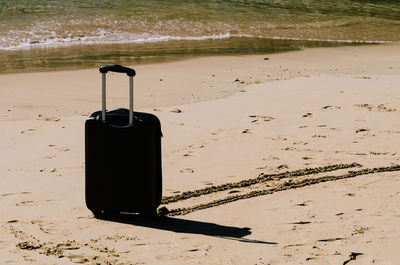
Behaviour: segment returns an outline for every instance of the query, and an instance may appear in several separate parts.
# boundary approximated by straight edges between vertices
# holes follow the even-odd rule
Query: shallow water
[[[112,0],[51,0],[0,0],[0,58],[5,65],[4,72],[27,71],[66,68],[86,67],[106,62],[117,63],[143,63],[175,59],[187,56],[222,54],[239,54],[262,53],[298,49],[302,47],[324,46],[363,43],[400,43],[400,1],[340,0],[335,1],[325,0],[217,0],[207,1],[189,0],[185,1],[171,0]]]
[[[231,39],[192,41],[172,41],[156,43],[140,44],[113,44],[79,45],[52,47],[38,47],[29,49],[0,52],[0,60],[3,65],[3,73],[26,72],[78,69],[97,67],[101,65],[110,64],[132,65],[165,62],[200,56],[229,55],[262,54],[291,51],[301,49],[304,47],[320,47],[344,45],[349,45],[328,42],[308,41],[297,41],[243,38],[229,38]]]

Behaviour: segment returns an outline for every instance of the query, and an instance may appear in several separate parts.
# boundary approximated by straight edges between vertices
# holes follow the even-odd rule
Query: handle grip
[[[133,78],[136,74],[135,70],[130,68],[124,67],[120,65],[103,65],[105,66],[100,66],[99,71],[101,72],[102,76],[102,122],[106,123],[105,122],[106,116],[106,73],[109,71],[122,73],[126,73],[129,77],[129,124],[133,124]]]
[[[100,66],[99,71],[102,73],[107,73],[108,71],[121,73],[125,73],[129,76],[135,76],[136,74],[135,70],[130,68],[119,65],[102,65],[104,66]]]

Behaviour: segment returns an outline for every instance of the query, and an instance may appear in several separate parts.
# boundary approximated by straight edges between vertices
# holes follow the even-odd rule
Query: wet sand
[[[100,108],[100,75],[96,69],[39,73],[0,75],[0,129],[2,133],[0,171],[2,178],[0,189],[0,264],[316,264],[396,264],[400,262],[398,247],[400,240],[399,217],[400,159],[398,139],[400,131],[400,46],[392,45],[308,49],[296,52],[268,55],[199,58],[182,61],[135,67],[138,75],[135,81],[135,106],[137,110],[154,113],[161,119],[163,134],[163,199],[158,218],[151,220],[128,214],[106,220],[95,219],[84,203],[84,123],[89,114]],[[127,106],[128,79],[123,75],[109,74],[108,78],[109,108]]]

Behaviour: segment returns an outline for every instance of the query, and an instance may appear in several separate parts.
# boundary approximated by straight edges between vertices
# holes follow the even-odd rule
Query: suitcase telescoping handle
[[[102,121],[105,122],[106,102],[106,74],[108,71],[122,73],[126,73],[129,77],[129,124],[133,124],[133,78],[136,74],[135,70],[130,68],[124,67],[120,65],[104,65],[99,68],[99,70],[102,74]]]

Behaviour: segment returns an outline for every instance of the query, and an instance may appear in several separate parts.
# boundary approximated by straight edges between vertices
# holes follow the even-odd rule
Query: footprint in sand
[[[32,219],[30,223],[38,226],[38,227],[43,233],[48,234],[52,234],[52,230],[54,230],[55,224],[52,222],[47,222],[43,220],[39,220],[35,219],[33,221]]]
[[[264,161],[272,161],[281,160],[279,159],[281,158],[277,157],[270,155],[271,156],[261,159]]]
[[[329,109],[333,107],[332,105],[329,105],[322,107],[322,109]]]
[[[357,256],[361,255],[365,255],[362,253],[351,252],[349,256],[349,259],[343,262],[343,265],[345,265],[350,262],[350,261],[358,259],[357,258]]]
[[[28,200],[29,201],[24,201],[17,203],[16,202],[16,206],[31,206],[36,202],[32,201]]]
[[[43,168],[38,171],[40,172],[46,172],[47,171],[51,173],[57,172],[57,170],[58,169],[54,168],[50,170],[45,169],[47,168]]]
[[[201,182],[205,185],[211,186],[214,185],[212,182],[208,181],[203,181]]]
[[[69,147],[57,146],[54,144],[50,144],[47,146],[54,148],[58,151],[62,152],[66,152],[70,151],[70,148]]]
[[[299,142],[294,142],[293,145],[306,145],[309,143],[302,141],[297,141]]]
[[[352,236],[360,234],[363,234],[367,231],[369,231],[369,228],[367,227],[354,227],[354,229],[352,233],[351,234]]]
[[[68,255],[67,257],[74,263],[82,264],[85,263],[89,262],[89,259],[86,258],[82,256],[78,255]]]
[[[182,156],[187,157],[188,157],[193,155],[193,151],[189,150],[191,151],[189,151]]]
[[[0,196],[3,197],[14,195],[25,194],[33,194],[30,192],[20,192],[18,193],[11,193],[1,194]]]
[[[41,114],[39,114],[37,120],[47,121],[52,122],[56,122],[60,121],[60,118],[52,116],[50,116],[46,117]]]
[[[312,222],[306,221],[300,221],[291,223],[289,224],[302,225],[309,224]]]
[[[46,156],[43,158],[48,159],[52,159],[56,157],[56,155],[48,155],[50,156]]]
[[[196,252],[201,250],[197,248],[193,249],[186,250],[189,252]]]
[[[190,168],[186,168],[182,170],[179,171],[182,173],[194,173],[194,170]]]
[[[290,167],[286,164],[281,164],[283,165],[280,165],[276,168],[280,170],[284,169],[288,169]]]
[[[42,244],[37,243],[39,242],[23,241],[25,242],[21,242],[16,245],[17,248],[24,250],[33,250],[38,249],[42,247]]]
[[[20,131],[21,134],[33,135],[35,130],[35,129],[30,128],[30,129]]]
[[[365,132],[367,132],[371,130],[367,128],[360,128],[362,129],[358,129],[354,132],[356,133]]]
[[[375,106],[371,104],[355,104],[355,106],[360,108],[365,109],[369,111],[386,112],[393,112],[397,111],[396,109],[388,107],[383,104],[379,104],[378,106]]]
[[[276,137],[264,137],[264,139],[269,139],[275,141],[286,141],[289,139],[287,138],[282,136],[278,136]]]
[[[376,152],[370,151],[369,153],[372,155],[387,155],[390,153],[388,152]]]
[[[256,115],[249,115],[248,117],[252,118],[251,123],[259,123],[259,121],[268,122],[274,120],[275,120],[275,118],[270,116]]]
[[[332,238],[317,240],[317,242],[333,242],[341,240],[346,240],[346,238],[336,237],[338,238]]]
[[[324,109],[333,109],[333,108],[337,109],[341,109],[343,107],[339,106],[336,106],[328,105],[321,108]]]
[[[323,135],[313,135],[312,138],[327,138],[327,136]]]

